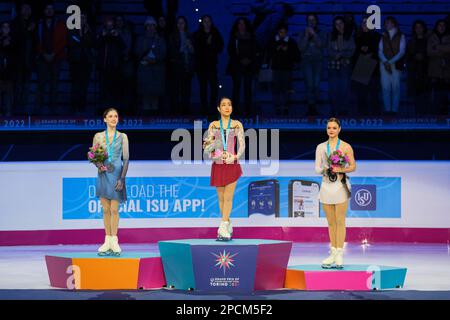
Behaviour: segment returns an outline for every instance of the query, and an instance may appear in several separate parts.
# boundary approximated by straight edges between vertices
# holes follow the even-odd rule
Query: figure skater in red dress
[[[233,231],[230,216],[232,210],[233,198],[236,185],[238,179],[242,174],[242,170],[238,160],[244,153],[245,149],[245,142],[243,125],[239,121],[231,119],[231,114],[233,110],[232,101],[225,97],[221,99],[217,108],[220,114],[220,119],[211,123],[208,129],[208,133],[203,145],[204,150],[213,161],[211,172],[211,176],[210,185],[216,187],[218,196],[220,210],[222,218],[217,235],[217,240],[222,241],[227,241],[231,240]],[[239,146],[236,153],[236,144]]]

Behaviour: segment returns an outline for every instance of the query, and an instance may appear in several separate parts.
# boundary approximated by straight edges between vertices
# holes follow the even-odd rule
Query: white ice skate
[[[330,254],[327,258],[322,261],[322,268],[327,269],[328,269],[332,268],[335,263],[337,251],[335,247],[331,247]]]
[[[112,253],[111,246],[111,236],[107,235],[106,234],[104,244],[101,245],[98,249],[98,255],[101,256],[106,256],[111,254]]]
[[[116,236],[112,236],[111,239],[111,248],[112,252],[111,255],[116,256],[120,256],[121,254],[121,249],[118,242],[118,237]]]
[[[229,224],[231,223],[225,221],[221,221],[220,225],[218,229],[217,237],[217,241],[229,241],[231,240],[231,236],[229,232]]]
[[[342,269],[344,268],[343,253],[343,248],[339,248],[336,250],[335,265],[337,269]]]
[[[230,240],[232,239],[233,235],[233,227],[231,221],[232,220],[227,221],[229,222],[228,225],[228,232],[230,235]]]

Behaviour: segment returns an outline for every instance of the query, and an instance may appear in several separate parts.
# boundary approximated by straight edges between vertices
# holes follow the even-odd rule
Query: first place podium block
[[[237,239],[226,242],[204,239],[188,239],[186,240],[162,241],[158,243],[164,269],[167,286],[185,290],[192,289],[214,292],[251,292],[255,290],[267,290],[283,288],[284,281],[292,243],[285,241],[250,239]]]
[[[161,259],[158,255],[146,253],[132,252],[125,252],[120,257],[106,256],[101,257],[94,253],[70,253],[45,256],[46,263],[51,286],[59,288],[74,289],[103,290],[148,289],[159,288],[164,286],[165,282]]]

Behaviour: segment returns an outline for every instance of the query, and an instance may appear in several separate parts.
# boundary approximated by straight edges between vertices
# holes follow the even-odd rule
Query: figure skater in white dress
[[[341,128],[340,121],[335,118],[330,118],[327,122],[327,127],[328,141],[319,144],[316,149],[315,165],[315,169],[318,174],[322,174],[322,181],[319,196],[321,202],[328,222],[328,228],[331,247],[330,255],[322,263],[322,268],[330,268],[335,267],[339,269],[343,268],[343,249],[345,240],[346,232],[345,220],[351,191],[351,186],[347,174],[356,170],[356,165],[353,150],[350,144],[340,140],[339,135]],[[330,168],[327,161],[331,154],[337,150],[341,150],[348,160],[347,165]]]

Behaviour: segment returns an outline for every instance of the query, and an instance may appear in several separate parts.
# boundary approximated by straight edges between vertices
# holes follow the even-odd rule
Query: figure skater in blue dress
[[[107,127],[105,131],[96,133],[93,140],[93,145],[97,144],[103,146],[108,153],[108,158],[104,164],[97,164],[97,168],[103,165],[107,166],[107,171],[99,172],[96,185],[96,196],[100,198],[101,203],[103,210],[103,218],[105,230],[105,240],[98,250],[98,255],[112,255],[119,256],[121,252],[117,235],[119,222],[119,205],[127,200],[126,193],[125,180],[128,168],[129,160],[129,147],[128,138],[126,134],[117,130],[117,126],[119,119],[118,111],[113,108],[109,108],[104,112],[103,117]]]

